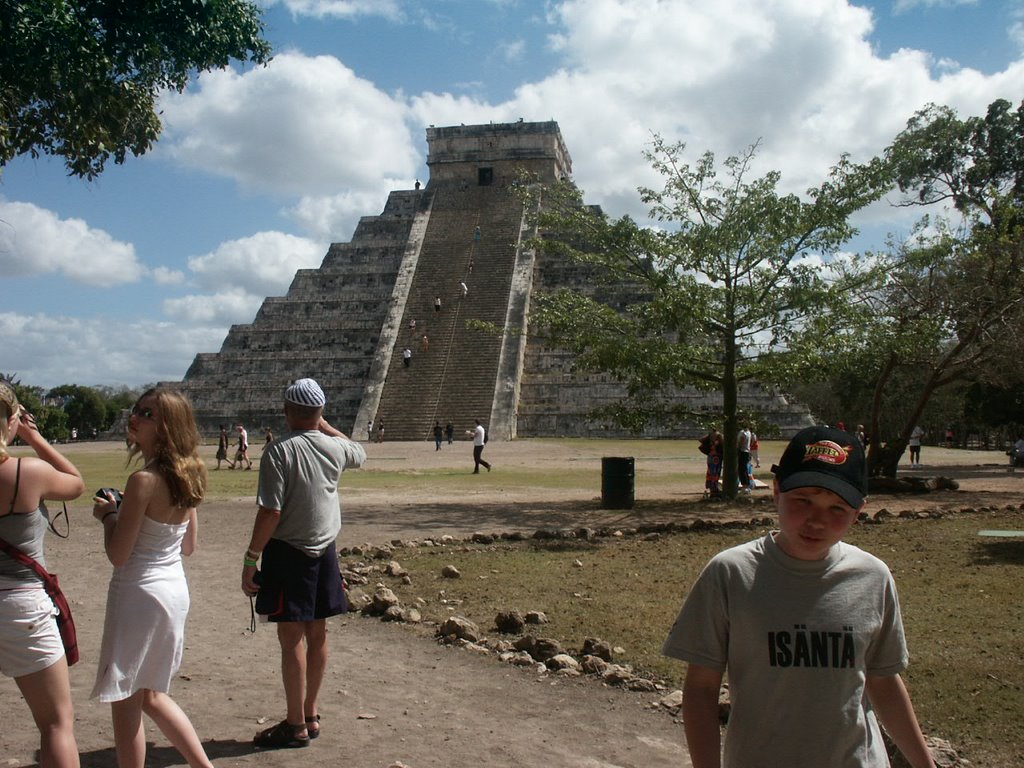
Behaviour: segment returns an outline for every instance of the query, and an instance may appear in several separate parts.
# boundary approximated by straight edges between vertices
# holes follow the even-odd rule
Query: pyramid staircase
[[[450,421],[458,434],[473,427],[475,418],[488,425],[495,396],[495,387],[502,342],[500,330],[504,326],[522,224],[522,206],[506,186],[474,186],[452,183],[427,188],[433,197],[429,221],[420,249],[416,272],[409,289],[399,335],[393,348],[374,424],[384,423],[387,440],[431,440],[434,421],[444,425]],[[471,320],[490,324],[500,332],[471,327]],[[402,358],[405,347],[413,351],[409,367]],[[435,298],[441,298],[441,311],[435,311]],[[469,289],[464,297],[460,283]]]

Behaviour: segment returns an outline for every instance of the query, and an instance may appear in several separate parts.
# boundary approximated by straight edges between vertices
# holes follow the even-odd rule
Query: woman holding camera
[[[40,763],[44,767],[77,768],[80,763],[73,728],[74,717],[67,660],[55,618],[56,610],[39,577],[32,569],[0,550],[0,670],[15,680],[30,709],[41,736]],[[0,537],[45,567],[43,539],[48,523],[43,499],[68,501],[78,497],[85,488],[80,472],[40,434],[31,415],[26,413],[10,384],[0,381]],[[6,447],[16,436],[35,451],[36,457],[11,458]]]
[[[207,473],[199,454],[200,439],[189,400],[175,390],[159,387],[144,392],[132,409],[128,427],[129,461],[140,456],[145,464],[129,477],[120,502],[109,491],[96,498],[93,514],[103,525],[105,550],[115,569],[110,583],[98,671],[92,697],[111,703],[116,754],[120,768],[143,768],[146,749],[142,715],[147,714],[192,767],[213,768],[193,726],[179,706],[169,697],[170,684],[180,666],[184,642],[184,630],[190,599],[181,557],[193,553],[197,542],[197,506],[205,496]]]

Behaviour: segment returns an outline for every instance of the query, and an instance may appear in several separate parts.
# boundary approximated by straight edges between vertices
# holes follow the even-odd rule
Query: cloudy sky
[[[635,188],[655,182],[642,154],[653,133],[685,142],[693,158],[710,149],[723,159],[761,140],[757,170],[779,169],[786,188],[799,192],[818,182],[844,151],[863,161],[883,149],[917,109],[929,103],[952,105],[962,116],[981,114],[994,98],[1024,98],[1024,0],[715,0],[265,0],[264,22],[276,56],[268,67],[205,73],[182,94],[161,100],[164,133],[154,152],[108,168],[94,183],[68,178],[60,162],[19,158],[0,172],[0,371],[44,388],[64,383],[126,385],[181,379],[196,353],[218,351],[231,324],[251,322],[264,297],[285,294],[296,269],[319,266],[331,242],[349,240],[359,216],[380,214],[389,191],[427,181],[425,126],[556,119],[571,155],[575,182],[610,214],[646,218]],[[860,217],[864,235],[852,247],[880,246],[885,234],[909,229],[907,216],[880,204]]]

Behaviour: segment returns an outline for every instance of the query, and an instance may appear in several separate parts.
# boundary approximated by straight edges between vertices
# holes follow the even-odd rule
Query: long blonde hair
[[[164,478],[168,486],[172,502],[178,507],[194,507],[204,499],[207,485],[207,472],[205,464],[199,456],[200,437],[190,401],[182,392],[171,388],[158,386],[145,391],[136,403],[150,397],[157,399],[158,411],[156,446],[153,466]],[[137,444],[130,444],[129,449],[129,463],[141,452]]]
[[[6,381],[0,381],[0,461],[6,460],[8,456],[7,445],[12,436],[8,434],[8,422],[12,415],[19,412],[21,408],[14,390]]]

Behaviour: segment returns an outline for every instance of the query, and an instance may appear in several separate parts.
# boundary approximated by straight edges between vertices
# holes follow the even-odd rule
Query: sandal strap
[[[277,724],[258,733],[254,740],[256,746],[272,748],[285,748],[304,747],[309,745],[310,739],[305,724],[297,725],[290,724],[286,719]],[[307,731],[305,735],[300,735],[303,731]]]

